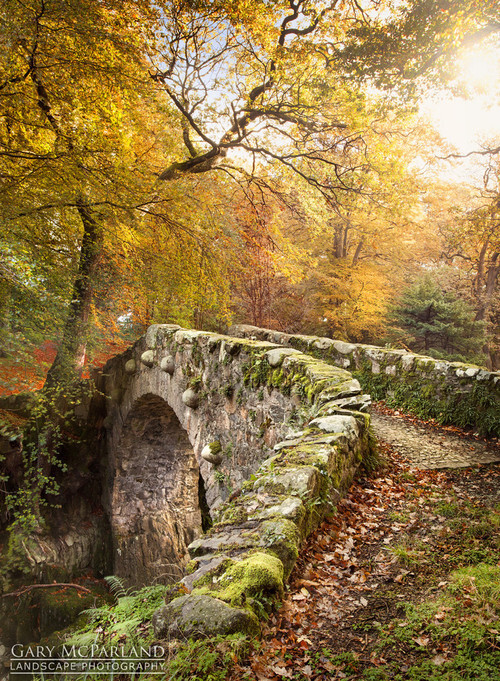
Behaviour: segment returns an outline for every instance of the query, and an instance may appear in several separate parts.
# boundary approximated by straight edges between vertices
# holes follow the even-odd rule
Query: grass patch
[[[403,536],[399,542],[393,546],[388,546],[387,550],[394,555],[395,558],[405,566],[410,567],[415,565],[421,562],[425,554],[426,548],[418,539],[407,536]]]
[[[176,652],[174,657],[167,665],[165,678],[171,681],[225,681],[242,658],[248,655],[251,645],[248,638],[238,634],[228,636],[221,636],[208,638],[196,641],[189,641],[181,646]],[[240,679],[251,678],[243,674]]]
[[[404,619],[393,620],[388,626],[382,629],[378,650],[386,658],[390,657],[389,652],[395,650],[413,660],[420,655],[425,659],[410,666],[403,672],[393,675],[389,664],[386,669],[376,670],[388,674],[378,678],[405,679],[416,681],[424,680],[457,681],[479,679],[483,681],[500,680],[500,565],[480,564],[452,571],[447,589],[437,598],[419,604],[405,603],[406,614]],[[373,670],[367,670],[362,678],[374,680]]]

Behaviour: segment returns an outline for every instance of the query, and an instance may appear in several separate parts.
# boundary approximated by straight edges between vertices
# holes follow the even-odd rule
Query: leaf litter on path
[[[381,441],[380,447],[389,465],[371,477],[360,478],[353,484],[347,497],[339,502],[336,515],[325,522],[310,538],[295,567],[281,608],[271,616],[265,628],[264,639],[247,666],[241,665],[230,681],[242,679],[310,679],[317,681],[340,679],[361,679],[365,669],[383,667],[388,662],[377,647],[382,626],[395,627],[396,618],[404,616],[404,602],[417,603],[446,589],[450,571],[467,563],[468,555],[483,548],[469,531],[479,517],[500,503],[500,468],[498,464],[450,471],[420,470],[413,468],[392,448]],[[449,659],[450,650],[436,648],[424,631],[412,640],[419,653],[392,650],[402,675],[411,666],[414,656],[428,655],[433,664],[439,666]],[[442,609],[435,614],[437,624],[447,615]],[[464,520],[464,533],[458,530],[461,516]],[[397,626],[406,626],[402,620]]]

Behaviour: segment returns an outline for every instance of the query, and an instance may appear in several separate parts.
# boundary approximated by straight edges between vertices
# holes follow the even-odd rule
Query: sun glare
[[[465,85],[471,88],[476,88],[482,91],[493,89],[498,82],[500,75],[500,57],[490,50],[477,53],[471,53],[465,56],[461,61],[461,71],[460,78],[464,81]]]
[[[465,94],[453,96],[443,93],[441,97],[429,99],[422,103],[422,110],[426,113],[442,136],[462,153],[466,153],[478,147],[484,140],[500,139],[500,49],[491,47],[468,51],[456,65],[457,71],[456,85],[459,90],[463,90]]]

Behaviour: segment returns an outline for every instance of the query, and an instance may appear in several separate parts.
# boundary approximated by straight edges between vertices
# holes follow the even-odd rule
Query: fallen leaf
[[[276,665],[269,665],[269,669],[271,669],[276,675],[287,678],[292,678],[293,674],[292,670],[288,669],[288,671],[285,667],[281,667]]]
[[[257,662],[253,662],[251,665],[252,670],[256,676],[259,681],[273,681],[270,677],[266,675],[267,668],[263,665]]]
[[[320,585],[320,583],[316,581],[305,579],[301,579],[297,581],[297,584],[303,586],[315,586],[315,587]]]
[[[330,672],[337,668],[335,666],[329,659],[325,658],[321,657],[323,658],[320,658],[320,663],[321,665],[325,670]]]
[[[439,654],[432,658],[432,663],[437,666],[439,666],[445,663],[446,662],[446,658],[443,655]]]

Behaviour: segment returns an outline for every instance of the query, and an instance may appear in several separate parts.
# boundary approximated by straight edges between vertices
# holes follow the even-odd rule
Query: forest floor
[[[372,681],[387,680],[500,681],[500,447],[498,441],[483,442],[479,437],[400,414],[376,405],[374,425],[387,466],[370,476],[358,478],[347,497],[338,504],[338,513],[312,535],[298,561],[280,609],[269,617],[263,640],[246,661],[240,661],[225,678],[237,681],[244,679],[260,681],[362,679]],[[441,468],[450,465],[441,471],[423,467],[432,465]]]

